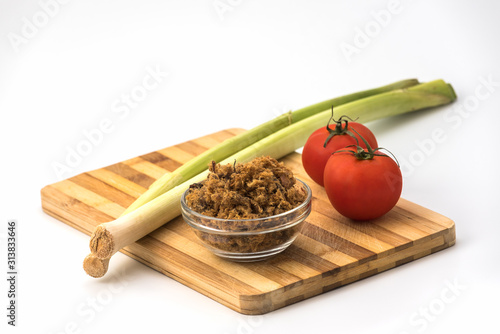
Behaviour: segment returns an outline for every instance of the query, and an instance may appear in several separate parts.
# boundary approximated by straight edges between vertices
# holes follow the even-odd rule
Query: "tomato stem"
[[[326,126],[326,128],[329,133],[329,134],[324,143],[323,147],[326,147],[328,143],[334,136],[339,135],[349,135],[355,139],[357,143],[359,143],[358,139],[356,137],[353,133],[348,130],[348,120],[354,121],[356,120],[352,120],[349,116],[344,115],[342,116],[337,120],[334,119],[333,109],[333,105],[331,111],[331,116]],[[335,129],[330,128],[330,121],[334,121],[336,124],[334,128]],[[344,123],[345,127],[342,127],[342,123]]]
[[[360,157],[356,156],[358,159],[368,160],[369,159],[373,159],[373,157],[375,154],[375,152],[374,151],[365,138],[354,129],[352,129],[361,139],[366,146],[367,150],[366,152],[363,148],[358,145],[357,148],[357,153],[359,156]]]
[[[394,159],[398,166],[399,167],[401,166],[400,165],[397,159],[393,153],[386,149],[382,147],[380,147],[373,149],[372,148],[363,136],[357,132],[354,128],[351,129],[359,136],[366,146],[367,148],[366,150],[361,147],[362,146],[356,145],[350,145],[347,147],[352,146],[356,147],[356,152],[351,151],[358,160],[370,160],[374,158],[374,156],[382,156],[389,157],[388,155],[380,153],[376,153],[376,151],[382,150],[382,149],[388,152]]]

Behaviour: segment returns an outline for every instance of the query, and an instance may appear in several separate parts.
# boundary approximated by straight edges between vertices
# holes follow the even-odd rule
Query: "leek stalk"
[[[180,198],[190,185],[201,181],[207,177],[208,171],[206,170],[174,187],[169,191],[162,194],[133,211],[120,217],[114,221],[99,225],[92,236],[90,244],[91,252],[84,263],[85,270],[94,277],[100,277],[107,271],[109,258],[122,248],[138,240],[176,217],[180,215]],[[455,101],[456,97],[453,87],[442,80],[438,80],[406,88],[395,90],[367,97],[338,106],[333,109],[334,115],[345,115],[364,123],[378,119],[397,115],[409,112],[447,104]],[[328,109],[283,128],[250,145],[220,162],[222,164],[238,162],[246,162],[258,156],[269,156],[278,159],[302,147],[310,134],[319,127],[325,126],[331,114],[332,110]],[[94,267],[96,263],[103,267],[97,275]]]

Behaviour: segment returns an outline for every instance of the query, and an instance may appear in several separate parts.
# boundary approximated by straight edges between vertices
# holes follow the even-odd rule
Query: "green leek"
[[[206,178],[208,170],[197,175],[155,198],[137,209],[111,222],[99,225],[93,235],[90,243],[92,255],[106,263],[112,255],[124,247],[138,240],[174,218],[180,215],[180,198],[190,185],[201,181]],[[332,111],[337,115],[345,115],[364,123],[378,119],[397,115],[417,110],[448,104],[456,99],[455,92],[450,85],[441,80],[437,80],[403,89],[399,89],[364,98],[335,107]],[[331,110],[324,111],[303,119],[269,135],[220,162],[222,164],[249,161],[258,156],[269,156],[279,159],[303,146],[309,135],[318,128],[324,126],[330,117]]]

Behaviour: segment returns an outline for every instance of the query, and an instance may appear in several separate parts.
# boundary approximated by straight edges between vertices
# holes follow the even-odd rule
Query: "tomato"
[[[357,133],[359,133],[369,144],[373,148],[378,147],[377,141],[373,133],[367,127],[360,123],[352,122],[348,122],[346,131],[345,123],[338,122],[329,126],[329,131],[326,126],[315,131],[310,136],[303,147],[302,156],[302,163],[305,170],[311,179],[320,185],[324,187],[323,177],[325,166],[332,153],[341,149],[349,145],[359,145],[364,148],[367,147]],[[330,134],[330,131],[337,131],[338,126],[341,134],[335,135],[328,141],[326,147],[324,147],[325,142]],[[347,129],[356,137],[358,141],[353,137],[346,133]]]
[[[355,155],[356,148],[346,148],[332,155],[325,166],[324,175],[324,187],[330,202],[339,213],[354,220],[371,220],[382,216],[388,212],[395,206],[401,195],[402,189],[402,175],[398,164],[390,157],[376,150],[370,159],[358,159]],[[366,158],[368,151],[359,149]]]

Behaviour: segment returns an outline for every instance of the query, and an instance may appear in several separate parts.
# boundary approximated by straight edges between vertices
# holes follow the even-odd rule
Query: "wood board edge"
[[[278,290],[254,295],[240,295],[240,301],[241,307],[237,312],[247,315],[262,315],[338,288],[364,279],[411,262],[446,249],[455,245],[455,229],[453,224],[445,233],[435,238],[430,239],[423,243],[416,244],[408,248],[401,252],[390,254],[382,258],[378,258],[364,263],[346,270],[338,272],[332,275],[321,274],[316,277],[312,277],[302,285],[290,288],[286,286]],[[319,279],[324,281],[319,290],[314,287]]]

